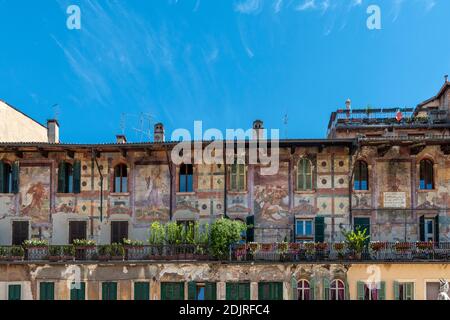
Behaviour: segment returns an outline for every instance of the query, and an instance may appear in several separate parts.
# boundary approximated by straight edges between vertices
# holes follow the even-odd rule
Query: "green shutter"
[[[365,298],[365,283],[362,281],[358,281],[357,284],[357,300],[364,300]]]
[[[217,300],[217,288],[216,283],[212,282],[207,282],[205,285],[205,300]]]
[[[386,300],[386,297],[385,282],[383,281],[380,282],[380,287],[378,291],[378,299],[381,300]]]
[[[425,218],[422,214],[419,219],[419,229],[420,237],[420,241],[425,241]]]
[[[239,283],[238,288],[238,296],[239,300],[250,300],[250,283]]]
[[[41,282],[40,285],[40,300],[54,300],[54,283],[52,282]]]
[[[226,283],[226,300],[239,300],[237,299],[236,299],[237,293],[236,295],[237,291],[238,284],[236,283]]]
[[[197,287],[196,282],[189,282],[188,285],[188,300],[195,300],[197,299],[196,295],[197,291]]]
[[[184,300],[184,283],[172,282],[165,282],[161,283],[161,300]]]
[[[9,285],[8,290],[8,300],[21,300],[21,286],[20,284],[18,285]]]
[[[405,296],[405,300],[414,300],[414,283],[405,283],[404,285],[406,294]]]
[[[5,183],[5,167],[3,162],[1,160],[0,162],[0,193],[5,193],[4,187]]]
[[[324,234],[325,228],[324,217],[322,216],[319,216],[315,217],[315,242],[324,242]]]
[[[148,282],[135,282],[134,285],[134,300],[150,300],[150,287]]]
[[[330,283],[329,279],[325,278],[323,280],[323,300],[330,300]]]
[[[318,293],[316,292],[317,288],[316,283],[314,279],[311,279],[310,282],[310,300],[315,300],[317,296],[318,298]]]
[[[434,223],[435,221],[435,242],[438,243],[439,243],[440,238],[439,235],[439,226],[440,228],[439,219],[439,215],[436,215],[435,219]]]
[[[273,298],[275,299],[273,300],[283,300],[283,283],[281,282],[277,282],[279,283],[275,283],[274,285],[276,289],[276,294]]]
[[[80,193],[81,189],[81,162],[78,160],[74,162],[73,169],[73,192],[76,193]]]
[[[349,284],[346,278],[345,283],[345,300],[351,300],[350,295]]]
[[[268,283],[258,283],[258,300],[265,300],[266,298],[264,294],[264,289],[267,284]]]
[[[291,279],[291,284],[292,296],[292,300],[298,300],[298,283],[296,278],[294,277],[296,276],[292,276]]]
[[[70,291],[70,300],[85,300],[85,284],[84,282],[81,282],[77,283],[72,283],[72,287]],[[79,286],[79,288],[75,287],[78,286]]]
[[[65,161],[64,163],[63,161],[59,163],[58,172],[58,181],[57,192],[60,193],[64,193],[65,191],[65,182],[66,184],[65,177]]]
[[[396,300],[400,300],[399,291],[399,284],[396,280],[394,283],[394,299]]]
[[[12,188],[11,192],[15,194],[19,193],[19,189],[20,181],[19,177],[20,175],[20,171],[19,162],[17,161],[12,164]]]
[[[115,282],[103,282],[102,285],[102,300],[117,300],[117,283]]]

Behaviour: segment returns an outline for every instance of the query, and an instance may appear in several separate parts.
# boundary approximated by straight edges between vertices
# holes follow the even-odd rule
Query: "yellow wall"
[[[414,282],[415,291],[414,296],[415,300],[426,300],[426,282],[437,282],[443,278],[450,281],[450,264],[426,263],[409,263],[407,264],[353,264],[349,269],[347,274],[350,292],[350,297],[353,301],[357,299],[357,281],[375,280],[379,274],[381,281],[385,281],[386,289],[386,300],[394,300],[394,281],[403,282]]]

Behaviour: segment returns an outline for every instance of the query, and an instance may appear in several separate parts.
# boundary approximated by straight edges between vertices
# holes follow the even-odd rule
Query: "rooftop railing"
[[[23,248],[19,246],[0,247],[0,262],[63,263],[138,261],[216,261],[241,262],[290,262],[294,263],[311,262],[317,262],[368,261],[414,262],[419,261],[450,261],[450,242],[435,243],[431,242],[370,242],[360,251],[353,250],[344,243],[312,243],[253,243],[237,244],[230,246],[229,254],[221,257],[214,256],[207,246],[191,245],[155,245],[123,246],[123,250],[113,252],[104,250],[105,246],[87,246],[83,247],[65,246],[52,246],[30,247]]]

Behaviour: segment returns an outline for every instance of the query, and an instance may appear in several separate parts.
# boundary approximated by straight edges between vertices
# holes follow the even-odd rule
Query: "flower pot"
[[[49,256],[48,258],[50,262],[57,262],[62,258],[59,256]]]
[[[110,257],[111,256],[105,255],[99,255],[98,258],[99,261],[109,261]]]
[[[111,256],[110,259],[116,261],[123,261],[124,259],[124,257],[122,256]]]
[[[24,257],[22,256],[11,256],[7,259],[10,261],[23,261],[24,259]]]
[[[185,255],[185,259],[188,260],[194,260],[194,254],[193,253],[189,253]]]
[[[62,256],[62,260],[65,261],[74,261],[75,257],[73,256]]]

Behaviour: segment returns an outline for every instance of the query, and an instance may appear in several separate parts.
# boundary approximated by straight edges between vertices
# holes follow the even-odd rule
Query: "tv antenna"
[[[140,134],[140,142],[142,142],[144,135],[147,139],[147,141],[150,141],[151,137],[151,129],[153,121],[153,117],[150,113],[146,113],[142,112],[139,116],[139,128],[133,127],[132,129],[138,134]]]
[[[288,134],[288,115],[286,112],[285,115],[283,117],[283,122],[285,129],[285,137],[287,140]]]
[[[55,120],[59,120],[58,119],[60,113],[60,109],[59,104],[54,104],[52,107],[53,111],[53,115],[55,116],[53,116]]]

